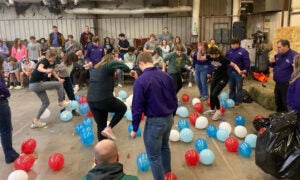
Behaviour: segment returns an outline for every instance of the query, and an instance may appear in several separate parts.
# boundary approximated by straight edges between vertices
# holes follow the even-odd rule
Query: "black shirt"
[[[30,80],[30,83],[34,83],[38,82],[45,81],[45,73],[38,71],[38,68],[40,64],[43,64],[44,65],[44,69],[46,69],[50,67],[51,66],[48,60],[46,59],[44,59],[39,62],[38,63],[35,68],[33,72],[32,73]]]
[[[120,40],[119,42],[119,46],[123,48],[129,48],[129,46],[130,46],[128,41],[126,39],[124,40]],[[120,50],[120,53],[124,53],[128,52],[128,50]]]
[[[211,64],[213,69],[212,73],[213,71],[213,79],[217,80],[220,79],[229,79],[227,70],[227,66],[230,64],[230,60],[228,59],[224,56],[220,56],[217,58],[211,58]]]

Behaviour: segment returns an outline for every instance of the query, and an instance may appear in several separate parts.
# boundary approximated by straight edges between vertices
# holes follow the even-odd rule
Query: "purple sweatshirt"
[[[93,64],[94,65],[101,61],[101,60],[104,55],[104,49],[101,45],[97,46],[96,47],[93,43],[92,45],[88,47],[86,57],[87,62],[92,62]]]
[[[234,49],[230,48],[226,53],[226,57],[231,61],[235,63],[240,69],[241,70],[247,70],[245,71],[249,72],[250,66],[250,61],[249,54],[247,50],[241,47]],[[236,70],[231,66],[228,67],[228,72],[236,72]]]
[[[289,82],[289,81],[293,72],[293,60],[295,55],[298,54],[296,51],[290,49],[284,54],[276,54],[275,57],[275,61],[274,63],[270,63],[270,67],[273,67],[274,71],[273,76],[274,81],[277,83],[285,83]]]
[[[133,91],[133,98],[132,109],[133,119],[132,123],[134,132],[137,132],[141,119],[143,111],[148,118],[154,117],[161,117],[169,115],[175,113],[177,109],[177,101],[175,85],[173,80],[171,76],[163,72],[159,69],[155,67],[146,68],[140,77],[135,81]]]
[[[287,94],[287,97],[286,101],[288,105],[291,109],[292,110],[294,110],[298,112],[299,114],[300,112],[300,78],[296,79],[291,85],[290,83]]]
[[[2,75],[0,75],[0,98],[6,98],[10,97],[10,93],[6,86],[4,81],[2,77]]]

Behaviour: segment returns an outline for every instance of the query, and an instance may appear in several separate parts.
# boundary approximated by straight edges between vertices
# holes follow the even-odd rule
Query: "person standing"
[[[171,157],[169,143],[169,136],[174,121],[173,116],[177,109],[177,101],[175,84],[171,76],[154,67],[153,61],[150,53],[144,52],[138,56],[137,61],[138,66],[144,72],[136,80],[134,84],[132,110],[133,120],[132,122],[133,130],[130,135],[134,139],[138,130],[142,115],[144,112],[147,118],[144,130],[144,142],[147,154],[151,167],[153,176],[155,180],[163,180],[165,173],[171,172]]]
[[[229,90],[230,88],[229,94],[229,98],[235,101],[235,105],[238,105],[242,103],[243,99],[242,95],[243,79],[244,75],[245,75],[249,72],[250,68],[250,60],[248,51],[240,46],[240,40],[237,38],[233,38],[230,43],[231,44],[231,48],[226,52],[226,56],[229,60],[233,62],[240,68],[243,73],[242,77],[234,68],[229,66],[228,70],[229,76]]]
[[[100,141],[106,138],[108,138],[113,140],[117,139],[113,133],[112,129],[123,117],[127,109],[126,105],[120,100],[113,95],[114,87],[114,73],[116,69],[120,69],[126,72],[130,72],[130,68],[123,63],[118,61],[115,61],[113,55],[105,55],[100,62],[95,65],[93,70],[90,75],[90,83],[89,88],[87,94],[87,100],[91,111],[97,124],[97,132],[98,140]],[[108,112],[115,112],[113,117],[108,126],[107,125]]]
[[[93,38],[94,34],[90,32],[90,30],[89,26],[85,26],[84,32],[81,33],[80,40],[80,44],[81,44],[84,51],[86,51],[88,47],[88,45]]]
[[[15,150],[12,145],[12,131],[11,112],[10,107],[8,101],[9,96],[10,98],[10,93],[8,89],[6,87],[3,77],[3,68],[2,70],[4,60],[1,56],[0,58],[0,129],[1,143],[5,158],[5,162],[7,163],[11,163],[15,161],[19,156],[19,155]]]
[[[73,53],[77,50],[82,48],[81,47],[79,43],[75,41],[74,42],[73,35],[68,35],[68,40],[65,44],[65,48],[66,54],[67,55],[71,53]]]
[[[278,53],[272,58],[270,58],[270,65],[273,69],[273,78],[275,82],[275,88],[274,92],[275,96],[276,111],[279,112],[287,112],[288,110],[286,102],[287,92],[289,85],[289,81],[293,72],[293,62],[294,56],[299,53],[291,49],[290,48],[290,44],[289,40],[281,39],[277,41],[277,49]]]
[[[168,27],[164,27],[163,30],[162,34],[160,34],[158,38],[160,43],[165,39],[166,40],[168,45],[171,47],[171,46],[173,42],[174,37],[173,36],[168,30]]]
[[[94,36],[93,39],[93,44],[88,47],[86,55],[86,60],[90,69],[90,73],[93,69],[95,64],[96,64],[101,61],[101,60],[105,53],[104,52],[104,48],[101,46],[99,42],[100,40],[98,36]]]
[[[50,49],[54,49],[56,50],[58,55],[60,54],[63,49],[65,45],[65,41],[64,37],[62,33],[58,32],[58,27],[56,26],[52,26],[52,30],[53,32],[49,34],[48,40],[48,44],[50,48]]]
[[[29,60],[35,62],[33,63],[37,63],[39,58],[41,55],[41,48],[40,44],[36,42],[36,40],[35,36],[30,36],[30,41],[27,46]]]
[[[128,47],[129,49],[130,45],[128,41],[125,37],[125,35],[126,34],[122,33],[120,35],[119,33],[119,38],[118,47],[120,52],[120,56],[123,60],[124,59],[124,55],[128,52]]]
[[[300,56],[299,54],[294,56],[294,69],[293,74],[292,74],[290,83],[287,94],[287,101],[286,101],[289,107],[289,110],[293,111],[293,110],[298,112],[298,116],[300,119],[300,99],[299,95],[300,89]]]

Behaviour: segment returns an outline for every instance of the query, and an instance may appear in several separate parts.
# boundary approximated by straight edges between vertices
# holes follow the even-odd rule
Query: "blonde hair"
[[[94,67],[94,68],[98,68],[102,66],[108,62],[109,62],[114,60],[114,56],[110,54],[105,55],[103,58],[102,58],[100,62],[97,63]]]
[[[57,51],[54,49],[49,49],[48,51],[47,49],[46,55],[46,59],[53,57],[56,57],[57,55]]]
[[[300,76],[300,56],[298,53],[296,56],[295,54],[294,61],[294,66],[293,70],[294,69],[292,74],[290,83],[292,83],[297,80]]]

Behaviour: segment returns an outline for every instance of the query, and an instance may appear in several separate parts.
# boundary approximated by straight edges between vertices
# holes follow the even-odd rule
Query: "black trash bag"
[[[253,127],[258,131],[262,128],[264,127],[267,128],[270,126],[270,119],[268,118],[256,118],[258,119],[254,119],[253,122]]]
[[[242,94],[243,102],[246,103],[252,103],[253,101],[253,100],[248,92],[244,89],[242,90]]]
[[[258,166],[265,172],[272,175],[277,178],[284,178],[299,179],[300,175],[300,131],[297,118],[297,113],[293,111],[288,113],[274,114],[269,117],[271,122],[269,128],[262,134],[258,136],[257,141],[255,152],[255,161],[257,166]]]

